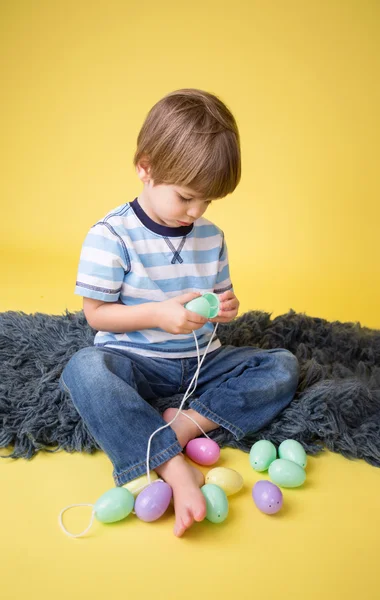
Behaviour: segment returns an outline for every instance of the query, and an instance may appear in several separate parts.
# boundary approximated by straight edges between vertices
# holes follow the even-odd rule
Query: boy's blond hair
[[[154,105],[148,114],[138,136],[136,152],[134,158],[134,166],[139,163],[145,167],[150,167],[150,175],[155,185],[163,184],[187,187],[203,197],[210,199],[221,198],[234,191],[240,180],[241,174],[241,160],[239,131],[235,120],[231,112],[219,98],[212,94],[198,89],[182,89],[170,93]]]

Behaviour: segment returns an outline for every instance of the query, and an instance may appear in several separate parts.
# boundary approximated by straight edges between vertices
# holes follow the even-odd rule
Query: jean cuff
[[[246,434],[238,427],[232,424],[228,421],[215,414],[198,400],[193,400],[190,404],[190,408],[196,411],[201,415],[217,424],[231,432],[235,436],[236,440],[242,439]]]
[[[118,473],[113,472],[113,476],[116,486],[121,486],[147,473],[147,464],[145,459],[144,461]],[[149,469],[153,470],[182,452],[182,448],[178,441],[161,452],[149,458]]]

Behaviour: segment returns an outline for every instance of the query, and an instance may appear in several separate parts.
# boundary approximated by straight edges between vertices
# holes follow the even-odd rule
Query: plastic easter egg
[[[185,308],[202,316],[206,318],[210,318],[210,305],[206,298],[200,296],[192,300],[185,304]]]
[[[230,496],[238,492],[242,489],[244,483],[241,475],[236,471],[232,469],[223,467],[216,467],[208,472],[205,480],[206,484],[214,484],[220,487],[225,492],[226,496]]]
[[[124,488],[131,492],[135,498],[136,498],[139,493],[144,489],[150,485],[147,475],[142,476],[133,480],[122,486]],[[151,482],[157,481],[158,477],[155,471],[151,471],[150,474]]]
[[[269,466],[269,476],[275,483],[281,486],[290,488],[297,487],[303,484],[306,478],[305,471],[297,464],[285,459],[277,459]]]
[[[211,293],[207,293],[203,294],[203,298],[204,298],[208,301],[209,305],[209,317],[207,318],[214,318],[218,315],[219,311],[219,307],[220,305],[218,296],[216,294],[209,292]]]
[[[206,519],[214,523],[222,523],[227,517],[229,508],[227,496],[223,490],[218,486],[214,484],[206,484],[200,489],[206,500]]]
[[[133,509],[134,505],[134,497],[130,492],[122,487],[115,487],[104,493],[97,501],[94,506],[94,510],[96,519],[103,523],[109,523],[121,520],[128,516]]]
[[[137,497],[135,503],[135,512],[138,518],[146,522],[151,522],[160,518],[166,511],[170,503],[172,496],[172,488],[166,483],[162,481],[156,481],[144,489]]]
[[[216,463],[220,456],[220,449],[217,443],[210,439],[201,437],[189,441],[185,448],[186,454],[190,459],[197,463],[201,465],[208,466]]]
[[[296,440],[289,439],[282,442],[279,447],[278,452],[280,458],[288,460],[297,464],[305,470],[307,463],[307,456],[305,451],[302,445]]]
[[[269,515],[277,513],[282,508],[283,502],[283,496],[281,490],[274,484],[266,480],[261,480],[255,484],[252,490],[252,494],[254,502],[258,509],[262,512]]]
[[[277,453],[276,448],[273,443],[268,440],[260,440],[253,445],[250,451],[249,459],[251,465],[255,471],[261,472],[267,470],[272,462],[277,458]]]

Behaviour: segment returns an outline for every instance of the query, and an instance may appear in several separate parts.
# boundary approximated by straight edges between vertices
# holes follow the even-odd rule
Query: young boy
[[[239,132],[233,115],[217,96],[197,89],[185,89],[170,93],[151,109],[139,134],[134,163],[143,188],[139,197],[111,211],[91,228],[83,244],[75,293],[84,297],[83,308],[88,323],[97,331],[93,347],[83,349],[73,356],[62,373],[61,383],[92,434],[113,463],[115,484],[120,486],[146,473],[147,442],[151,434],[174,417],[177,407],[168,408],[162,416],[153,406],[156,399],[185,393],[198,366],[197,353],[193,332],[197,337],[201,356],[205,352],[214,328],[213,323],[228,323],[237,316],[239,305],[230,278],[227,250],[223,232],[203,216],[210,203],[234,192],[241,175]],[[201,367],[195,394],[190,397],[185,411],[194,421],[181,414],[176,421],[153,437],[150,456],[150,467],[172,487],[176,517],[174,532],[179,537],[195,522],[205,519],[206,507],[200,488],[204,476],[185,461],[182,451],[187,442],[201,434],[195,422],[208,432],[223,426],[238,439],[265,426],[291,402],[297,387],[299,372],[297,359],[284,349],[262,350],[258,348],[223,346],[215,336]],[[188,301],[207,292],[219,294],[220,312],[216,318],[208,320],[183,307]]]

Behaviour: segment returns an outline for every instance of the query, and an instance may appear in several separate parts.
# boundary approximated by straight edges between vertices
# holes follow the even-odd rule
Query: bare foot
[[[178,418],[174,422],[171,427],[175,432],[180,445],[184,448],[189,441],[203,434],[199,427],[181,413],[185,413],[192,417],[198,423],[206,433],[218,427],[218,425],[204,417],[192,409],[182,411]],[[174,418],[178,411],[176,408],[169,408],[163,412],[163,419],[168,423]]]
[[[189,465],[185,460],[181,453],[154,470],[172,487],[174,499],[174,506],[176,518],[174,532],[177,537],[181,537],[188,528],[196,521],[200,522],[206,517],[206,502],[199,486],[199,478],[195,471],[200,472]]]
[[[184,448],[188,442],[196,437],[201,434],[200,430],[194,423],[181,414],[174,422],[170,427],[175,431],[178,440],[182,448]],[[164,420],[168,423],[174,418],[178,411],[178,409],[174,408],[168,408],[162,415]],[[187,412],[186,410],[181,412]]]
[[[189,465],[191,470],[192,470],[198,486],[199,488],[203,486],[205,483],[205,478],[203,474],[199,469],[192,465]]]

